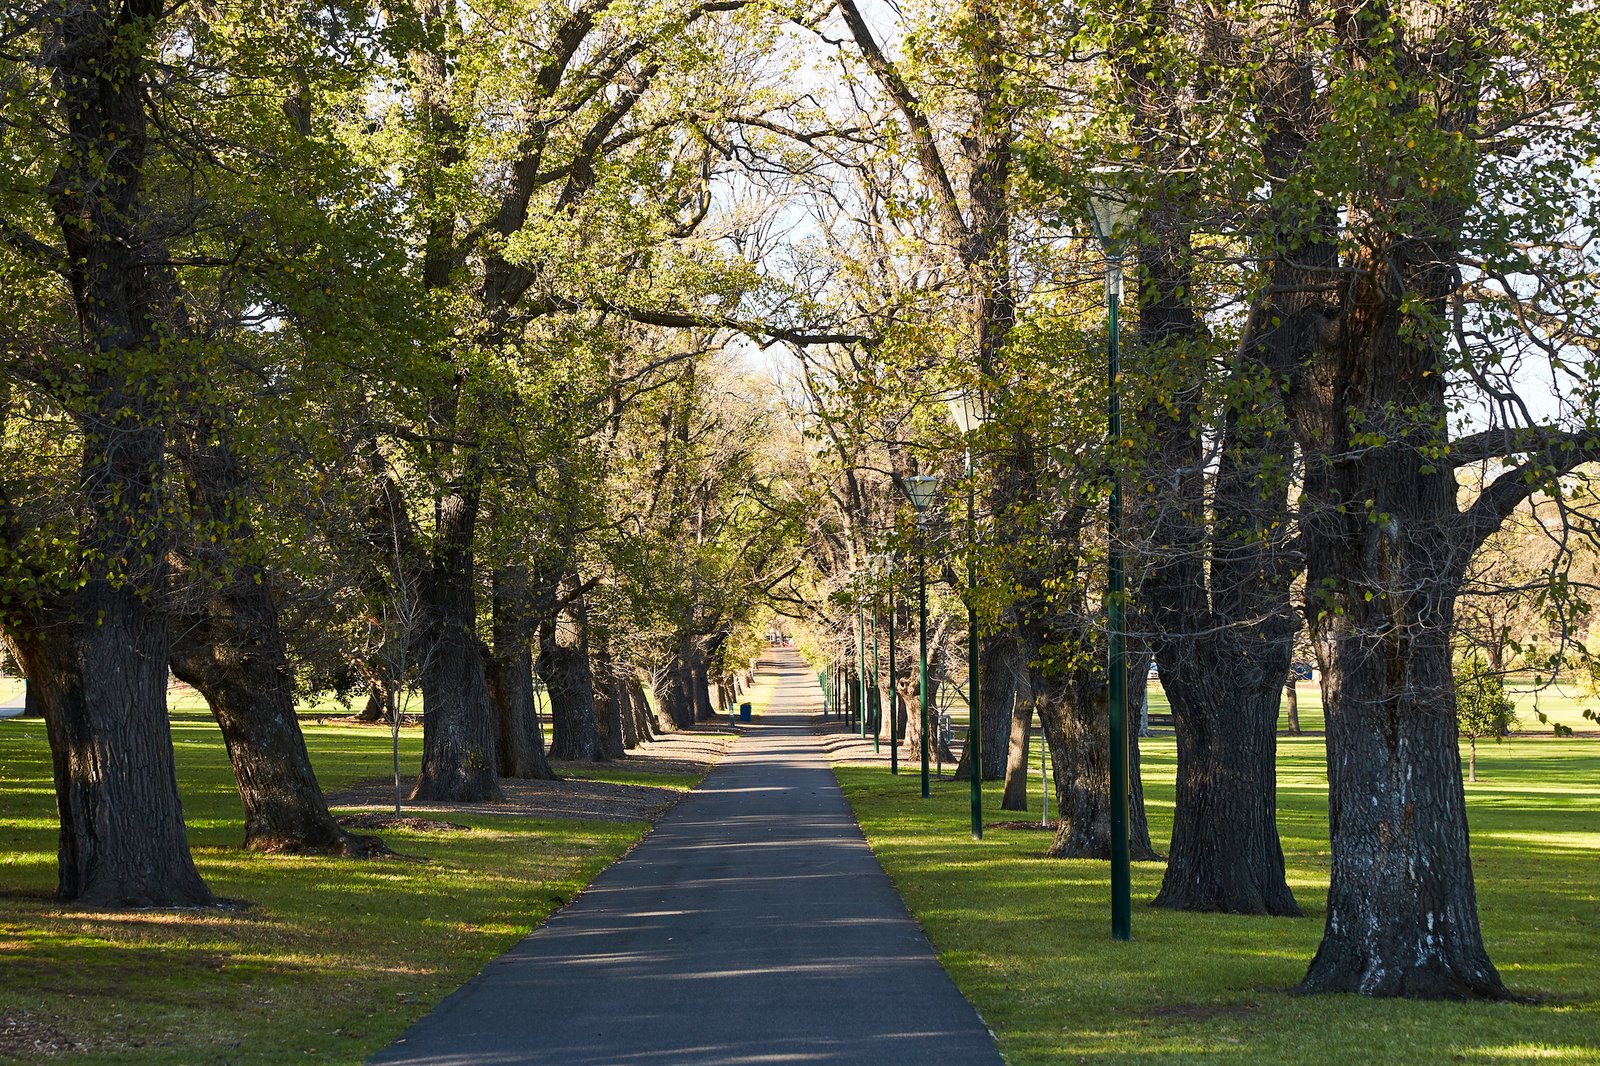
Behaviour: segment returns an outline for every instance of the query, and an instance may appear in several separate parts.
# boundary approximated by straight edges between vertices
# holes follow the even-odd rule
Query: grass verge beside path
[[[943,779],[927,802],[918,798],[916,774],[892,778],[882,768],[835,767],[871,845],[956,982],[994,1031],[1011,1066],[1040,1063],[1159,1064],[1212,1060],[1225,1064],[1330,1063],[1354,1066],[1425,1063],[1600,1063],[1600,744],[1525,739],[1480,747],[1480,783],[1467,786],[1478,892],[1489,951],[1509,986],[1534,1004],[1423,1003],[1291,995],[1322,935],[1328,867],[1322,740],[1280,740],[1280,816],[1290,880],[1307,917],[1278,919],[1176,913],[1148,907],[1163,874],[1160,863],[1134,864],[1134,942],[1111,942],[1106,863],[1042,859],[1047,837],[1040,831],[990,829],[980,844],[969,839],[967,786]],[[1144,742],[1144,772],[1153,837],[1164,850],[1170,835],[1175,755],[1170,737]],[[988,821],[1028,816],[998,811],[998,784],[986,787]],[[1040,814],[1039,782],[1032,784],[1032,818]]]
[[[76,912],[54,904],[56,827],[49,759],[42,721],[0,721],[0,1060],[64,1054],[69,1062],[360,1063],[572,897],[643,834],[648,824],[428,813],[471,828],[463,832],[383,831],[394,850],[430,861],[363,861],[255,855],[237,849],[242,832],[238,797],[216,727],[202,712],[179,709],[173,722],[180,786],[197,865],[216,894],[245,901],[243,908],[201,914]],[[304,728],[321,781],[328,792],[388,772],[389,731],[305,723]],[[407,766],[416,765],[421,730],[406,729],[401,740]],[[692,775],[665,775],[648,783],[688,788]]]

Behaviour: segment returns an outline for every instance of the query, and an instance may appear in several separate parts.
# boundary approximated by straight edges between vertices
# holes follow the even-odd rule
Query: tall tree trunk
[[[1001,803],[1002,810],[1023,811],[1028,810],[1029,754],[1034,713],[1032,700],[1018,699],[1013,710],[1008,748],[1005,783]]]
[[[538,718],[537,695],[533,686],[533,644],[535,633],[529,597],[528,571],[526,565],[508,565],[495,569],[492,590],[492,651],[487,660],[488,687],[498,723],[497,746],[498,770],[501,777],[548,780],[557,778],[546,757],[544,739]]]
[[[1276,824],[1276,725],[1278,710],[1278,679],[1287,669],[1288,642],[1278,642],[1257,660],[1232,647],[1218,653],[1174,658],[1162,664],[1162,677],[1174,712],[1178,760],[1174,825],[1167,869],[1155,905],[1182,910],[1296,916],[1301,911],[1286,881],[1285,863]]]
[[[623,721],[626,710],[627,693],[619,690],[615,667],[608,650],[603,643],[597,647],[594,659],[596,678],[596,707],[601,745],[606,757],[612,759],[626,759],[626,732]]]
[[[31,684],[37,687],[51,745],[59,820],[58,899],[88,907],[178,907],[206,905],[214,901],[190,857],[176,782],[166,704],[166,624],[126,592],[101,586],[79,602],[93,609],[98,625],[64,619],[44,635],[14,630],[14,641]]]
[[[334,821],[312,767],[294,707],[291,672],[274,605],[262,572],[254,566],[244,568],[222,587],[202,592],[194,616],[175,618],[170,658],[173,674],[203,694],[220,728],[240,793],[244,815],[244,848],[267,852],[324,853],[360,856],[388,853],[378,838],[349,834]]]
[[[1034,684],[1041,724],[1051,751],[1059,821],[1057,832],[1046,854],[1052,857],[1110,859],[1111,850],[1110,721],[1106,681],[1103,669],[1083,666],[1070,669],[1066,676]],[[1137,770],[1137,740],[1130,735],[1129,857],[1136,861],[1159,859],[1150,841],[1143,801],[1142,779]]]
[[[473,552],[478,493],[473,487],[443,494],[437,501],[435,544],[420,586],[422,615],[417,654],[424,705],[423,761],[411,799],[456,802],[483,802],[503,798],[497,777],[496,718],[490,699],[481,645],[477,636]]]
[[[1423,998],[1502,998],[1507,994],[1483,944],[1477,911],[1456,726],[1447,621],[1431,632],[1412,624],[1406,644],[1388,633],[1323,623],[1315,628],[1327,714],[1333,866],[1324,938],[1301,986],[1305,992],[1354,991],[1366,994]]]
[[[295,709],[292,670],[268,576],[260,565],[241,562],[256,541],[254,528],[240,517],[250,478],[235,449],[231,431],[215,411],[198,406],[183,422],[176,451],[186,471],[193,519],[212,536],[190,537],[170,554],[182,567],[186,588],[174,596],[170,658],[172,673],[204,695],[221,731],[244,807],[246,849],[270,852],[338,853],[352,857],[389,853],[378,838],[349,834],[334,821],[313,770]]]
[[[674,656],[668,664],[656,691],[662,711],[669,720],[672,727],[678,729],[691,728],[695,723],[695,703],[693,697],[693,659],[696,652],[693,637],[683,633],[678,639]]]
[[[356,720],[365,723],[381,722],[386,718],[390,693],[388,685],[381,679],[374,678],[369,681],[366,700],[362,708],[355,716]]]
[[[618,714],[621,745],[624,752],[631,751],[637,748],[641,742],[640,727],[641,717],[633,702],[632,692],[624,671],[613,664],[611,682],[614,698],[618,705]]]
[[[1146,531],[1143,542],[1163,546],[1148,561],[1140,592],[1176,729],[1178,762],[1173,835],[1158,905],[1186,910],[1293,915],[1301,913],[1288,886],[1276,820],[1276,737],[1278,705],[1298,623],[1290,607],[1290,586],[1298,564],[1288,543],[1291,445],[1282,399],[1289,359],[1280,348],[1249,332],[1217,402],[1204,403],[1210,339],[1192,304],[1191,192],[1177,179],[1149,216],[1153,238],[1141,246],[1140,350],[1158,396],[1142,404],[1140,422],[1153,428],[1156,446],[1149,467],[1132,480],[1152,487],[1136,494],[1132,525]],[[1203,449],[1208,427],[1221,419],[1220,455],[1210,478]]]
[[[670,733],[674,727],[672,719],[661,706],[661,698],[658,693],[654,708],[647,695],[642,680],[630,674],[629,682],[635,705],[640,709],[641,721],[653,736]]]
[[[184,372],[175,355],[158,357],[151,340],[162,334],[153,262],[165,258],[153,244],[143,181],[148,149],[146,43],[165,10],[153,0],[88,1],[49,8],[38,24],[43,64],[60,103],[51,204],[65,249],[63,261],[78,317],[81,363],[62,374],[72,387],[64,399],[82,434],[80,476],[66,512],[80,515],[78,586],[34,609],[13,608],[6,624],[45,714],[54,768],[59,824],[58,898],[89,906],[195,906],[213,902],[190,856],[176,782],[166,703],[169,632],[159,608],[167,592],[165,446],[170,374]],[[0,532],[16,556],[17,516],[0,510]]]
[[[606,757],[599,726],[594,675],[590,655],[586,613],[580,597],[570,608],[571,616],[565,620],[549,620],[541,628],[541,652],[537,668],[545,681],[551,705],[552,733],[550,758],[573,761],[603,761]]]
[[[983,658],[980,664],[981,686],[979,693],[983,731],[980,738],[984,767],[984,780],[1002,780],[1006,773],[1011,727],[1014,710],[1018,702],[1029,698],[1029,662],[1023,641],[1015,631],[1007,630],[981,640]],[[968,746],[964,746],[955,771],[955,780],[969,780]]]
[[[1371,995],[1425,998],[1503,998],[1507,994],[1484,946],[1478,919],[1456,725],[1450,642],[1456,594],[1472,544],[1460,531],[1473,525],[1457,512],[1454,472],[1430,460],[1443,415],[1404,446],[1370,451],[1350,460],[1325,458],[1308,465],[1307,484],[1317,535],[1309,541],[1307,585],[1325,596],[1314,602],[1312,636],[1322,674],[1329,770],[1332,870],[1324,938],[1301,986],[1305,992],[1350,991]],[[1431,394],[1434,410],[1446,410],[1439,375],[1414,373],[1407,382],[1413,404],[1416,392]],[[1398,358],[1386,381],[1408,363]]]
[[[712,701],[710,687],[711,670],[708,655],[704,649],[696,645],[690,661],[690,693],[696,721],[709,721],[718,718],[717,710]]]

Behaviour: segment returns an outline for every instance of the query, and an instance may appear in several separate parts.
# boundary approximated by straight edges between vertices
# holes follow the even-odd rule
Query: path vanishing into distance
[[[918,1066],[999,1064],[992,1037],[947,976],[864,840],[823,755],[813,724],[822,704],[816,676],[798,653],[775,648],[762,665],[778,682],[766,711],[695,791],[667,813],[635,849],[604,872],[579,897],[370,1060],[386,1064],[637,1064],[906,1063]]]

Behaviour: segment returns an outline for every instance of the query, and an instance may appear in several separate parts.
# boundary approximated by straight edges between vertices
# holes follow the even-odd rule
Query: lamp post
[[[878,717],[881,712],[881,695],[878,681],[879,663],[878,624],[878,598],[875,583],[871,596],[871,631],[872,637],[871,698],[866,705],[868,726],[873,733],[874,755],[878,754],[881,749],[880,733]],[[874,579],[879,574],[879,560],[874,556],[871,569]],[[878,713],[873,713],[874,704],[878,706]]]
[[[878,674],[880,663],[878,640],[878,589],[888,576],[890,568],[890,555],[881,552],[870,555],[870,570],[874,579],[872,597],[873,611],[873,693],[876,699],[878,712],[872,723],[875,755],[881,752],[881,731],[883,711],[882,690]],[[892,676],[893,634],[892,598],[891,592],[889,627]]]
[[[950,412],[964,439],[967,489],[968,620],[969,700],[968,758],[971,784],[971,831],[974,840],[981,840],[983,835],[981,800],[982,770],[980,676],[976,606],[976,538],[975,481],[970,435],[987,422],[987,412],[983,394],[976,389],[963,391],[948,401]]]
[[[1119,453],[1121,428],[1118,334],[1122,273],[1123,236],[1136,219],[1136,210],[1127,197],[1121,170],[1100,167],[1093,172],[1087,198],[1088,216],[1107,259],[1108,349],[1108,434],[1112,450],[1112,484],[1108,515],[1108,590],[1107,603],[1110,736],[1112,936],[1117,940],[1131,940],[1131,876],[1129,850],[1129,752],[1124,635],[1125,596],[1124,565],[1121,550],[1122,490]]]
[[[895,638],[894,565],[894,553],[883,553],[884,571],[888,580],[886,584],[888,620],[888,692],[889,702],[888,713],[890,729],[891,757],[891,775],[898,775],[898,711]]]
[[[918,517],[919,659],[919,707],[921,775],[921,794],[924,799],[930,796],[930,756],[927,671],[926,526],[926,513],[937,494],[941,478],[931,475],[917,475],[904,478],[904,486]]]
[[[861,586],[859,572],[855,579],[858,614],[858,667],[860,671],[860,681],[859,690],[860,700],[857,713],[857,721],[861,738],[865,738],[867,710],[867,675],[865,659],[866,634],[865,629],[865,596]]]

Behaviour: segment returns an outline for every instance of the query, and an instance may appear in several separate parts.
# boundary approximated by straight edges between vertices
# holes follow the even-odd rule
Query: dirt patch
[[[501,779],[502,801],[466,804],[404,800],[404,811],[504,814],[528,817],[613,821],[653,820],[685,794],[679,790],[654,786],[616,784],[578,780],[544,781]],[[377,779],[361,782],[330,797],[330,806],[371,811],[393,811],[394,789],[392,780]],[[405,790],[409,793],[412,781],[405,781]]]
[[[339,816],[336,820],[342,827],[368,830],[387,829],[400,829],[427,832],[471,831],[471,827],[447,821],[369,812],[360,814]]]
[[[1045,824],[1038,820],[1012,820],[987,823],[986,828],[994,829],[1028,831],[1047,831],[1054,832],[1058,827],[1060,823],[1052,822]]]
[[[414,816],[418,812],[490,813],[545,818],[612,821],[653,821],[686,794],[680,789],[643,784],[606,783],[568,777],[558,781],[501,779],[504,798],[499,802],[466,804],[405,800],[402,809]],[[738,738],[724,730],[694,729],[668,734],[629,753],[628,759],[599,765],[630,773],[703,775]],[[355,809],[393,819],[394,787],[393,779],[370,779],[330,796],[330,806]],[[552,767],[560,774],[596,768],[597,764],[555,762]],[[403,781],[404,793],[409,794],[413,781]]]
[[[50,1021],[22,1012],[0,1014],[0,1057],[25,1060],[63,1055],[90,1050],[90,1045],[66,1033]]]
[[[1247,1016],[1258,1009],[1258,1004],[1199,1004],[1191,1003],[1148,1007],[1142,1013],[1146,1019],[1180,1021],[1202,1022]]]
[[[737,734],[729,732],[726,725],[708,724],[664,735],[629,752],[625,760],[601,765],[631,772],[703,775],[722,757],[737,739]],[[557,773],[595,767],[594,763],[557,761],[551,763]]]

